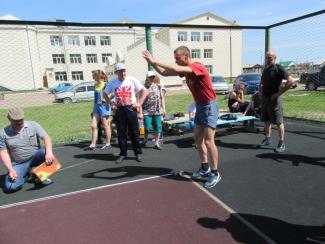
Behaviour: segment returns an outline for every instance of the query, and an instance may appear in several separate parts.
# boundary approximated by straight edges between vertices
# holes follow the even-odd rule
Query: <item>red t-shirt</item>
[[[186,82],[193,96],[195,102],[198,103],[206,103],[212,100],[216,100],[216,95],[214,91],[212,86],[212,82],[209,74],[205,66],[201,63],[197,62],[194,62],[188,66],[192,69],[192,73],[185,76],[186,80]]]

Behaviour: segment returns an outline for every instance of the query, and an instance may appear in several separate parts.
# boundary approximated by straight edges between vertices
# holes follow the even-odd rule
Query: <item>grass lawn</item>
[[[84,103],[66,104],[59,104],[47,106],[33,107],[25,108],[26,119],[36,121],[41,124],[51,137],[54,143],[62,143],[81,140],[90,139],[91,134],[90,123],[90,114],[92,110],[93,102],[82,102]],[[286,117],[310,120],[313,121],[325,122],[325,92],[321,91],[309,92],[291,90],[284,94],[284,113]],[[170,96],[166,96],[166,110],[169,115],[177,112],[186,112],[188,104],[192,103],[192,97],[189,93]],[[7,110],[3,109],[0,109],[0,126],[1,128],[7,125],[8,121],[6,117]],[[225,95],[218,95],[219,105],[219,109],[227,109],[227,104],[225,99]],[[250,99],[248,95],[246,99]]]

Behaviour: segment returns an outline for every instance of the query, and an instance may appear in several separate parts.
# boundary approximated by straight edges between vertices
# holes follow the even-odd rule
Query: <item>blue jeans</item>
[[[35,154],[32,158],[24,162],[20,163],[18,163],[12,162],[13,169],[16,171],[17,177],[15,181],[12,180],[9,176],[9,174],[6,175],[3,189],[5,193],[6,192],[13,192],[18,190],[22,188],[23,184],[27,181],[31,168],[38,166],[44,162],[45,160],[45,149],[41,147]]]

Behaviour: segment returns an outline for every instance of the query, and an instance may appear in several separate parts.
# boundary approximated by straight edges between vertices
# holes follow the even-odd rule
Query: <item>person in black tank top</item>
[[[235,84],[234,91],[229,94],[228,101],[228,107],[230,112],[238,113],[239,112],[244,113],[249,104],[249,102],[248,101],[244,101],[244,96],[243,92],[245,85],[246,84],[241,83],[236,85]]]

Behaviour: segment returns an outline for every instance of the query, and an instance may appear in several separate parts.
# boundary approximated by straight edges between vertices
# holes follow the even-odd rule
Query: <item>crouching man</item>
[[[6,193],[14,192],[20,190],[24,184],[29,179],[31,168],[35,167],[46,161],[46,165],[51,165],[54,159],[54,156],[52,152],[52,143],[50,138],[42,127],[38,123],[31,121],[24,121],[24,113],[22,109],[14,107],[8,110],[8,118],[10,122],[10,125],[0,130],[0,157],[8,171],[8,173],[5,178],[3,189]],[[34,178],[34,179],[35,186],[39,187],[48,185],[53,182],[49,179],[42,182]],[[44,139],[45,149],[39,147],[39,140],[38,138]]]

